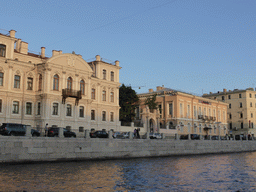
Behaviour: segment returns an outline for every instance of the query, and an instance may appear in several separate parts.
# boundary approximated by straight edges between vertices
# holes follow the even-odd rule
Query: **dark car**
[[[190,134],[191,140],[200,140],[200,135],[195,134],[191,134],[191,136]]]
[[[211,136],[211,140],[219,140],[219,136]]]
[[[92,131],[94,132],[90,132],[90,137],[93,138],[108,138],[108,133],[105,131]]]
[[[31,135],[34,137],[39,137],[40,136],[40,132],[34,129],[31,129]]]
[[[180,135],[180,140],[188,140],[188,135]]]
[[[242,135],[235,135],[235,140],[246,140],[246,136]]]
[[[55,127],[53,128],[49,128],[47,136],[50,137],[58,137],[59,135],[59,127]],[[76,133],[68,130],[64,128],[63,129],[63,133],[64,137],[76,137]]]
[[[0,128],[0,133],[1,135],[14,136],[24,136],[26,132],[26,126],[22,124],[10,123],[3,123],[1,127]]]

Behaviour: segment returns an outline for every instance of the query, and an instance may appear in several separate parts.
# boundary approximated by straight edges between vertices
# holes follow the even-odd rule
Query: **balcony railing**
[[[71,89],[69,89],[65,88],[67,89],[62,89],[62,103],[65,104],[65,101],[67,97],[69,97],[76,98],[75,105],[78,105],[79,100],[83,97],[82,96],[80,89],[79,91]]]

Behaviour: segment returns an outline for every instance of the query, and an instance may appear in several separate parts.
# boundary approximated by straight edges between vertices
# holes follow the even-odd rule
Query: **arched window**
[[[106,80],[106,70],[104,68],[103,73],[103,79]]]
[[[59,77],[56,73],[56,75],[54,75],[53,84],[53,90],[59,90]]]
[[[111,71],[111,81],[114,81],[114,73],[115,72]]]
[[[72,78],[70,77],[68,77],[67,82],[67,89],[70,89],[71,91],[72,87]]]
[[[85,84],[84,80],[81,80],[80,83],[80,90],[82,95],[86,94],[85,93]]]
[[[110,121],[113,122],[114,120],[114,112],[110,112]]]
[[[2,44],[0,44],[0,55],[1,57],[5,57],[6,51],[6,46]]]
[[[41,91],[42,89],[42,74],[39,75],[39,80],[38,91]]]
[[[27,90],[33,90],[33,78],[29,77],[27,79]]]

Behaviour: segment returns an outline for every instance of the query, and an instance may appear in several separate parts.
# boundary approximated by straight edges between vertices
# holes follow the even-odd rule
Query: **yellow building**
[[[45,54],[45,48],[41,47],[41,53],[37,54],[28,52],[28,43],[16,38],[14,29],[7,34],[0,34],[0,123],[6,123],[10,122],[27,124],[33,127],[43,128],[48,122],[48,126],[54,125],[67,128],[78,133],[83,133],[85,129],[116,129],[120,127],[119,116],[119,71],[121,67],[119,67],[119,60],[112,63],[106,62],[98,54],[95,60],[87,63],[81,56],[74,53],[63,53],[60,51],[53,50],[51,56],[47,57]]]
[[[226,118],[228,104],[222,102],[201,97],[197,96],[187,93],[171,89],[158,86],[156,91],[152,91],[154,90],[150,88],[148,93],[138,94],[140,101],[140,105],[136,111],[136,119],[141,121],[147,125],[147,131],[153,132],[176,133],[180,135],[185,134],[213,135],[224,136],[228,133],[227,128],[227,116]],[[158,110],[150,111],[144,103],[147,98],[154,95],[156,94],[156,102],[158,106]]]
[[[249,135],[247,134],[255,135],[255,127],[254,123],[256,123],[256,92],[253,88],[249,88],[244,90],[240,90],[236,89],[227,91],[226,89],[223,89],[223,92],[218,91],[217,93],[204,94],[203,97],[206,98],[215,99],[215,100],[224,102],[228,104],[227,117],[228,117],[227,121],[230,134],[235,135]]]

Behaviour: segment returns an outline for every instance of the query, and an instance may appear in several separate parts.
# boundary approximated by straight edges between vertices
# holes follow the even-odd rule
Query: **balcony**
[[[65,104],[66,98],[69,97],[76,98],[75,105],[78,105],[79,101],[82,97],[81,91],[73,90],[74,89],[69,89],[65,88],[67,89],[62,89],[62,104]]]

